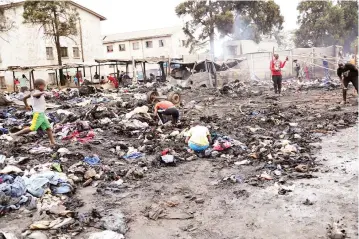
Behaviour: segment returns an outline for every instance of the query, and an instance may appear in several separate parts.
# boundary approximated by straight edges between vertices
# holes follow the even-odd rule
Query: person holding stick
[[[278,59],[279,57],[279,55],[278,54],[274,54],[274,58],[270,63],[270,69],[272,74],[272,78],[275,94],[281,94],[282,82],[282,75],[281,70],[285,65],[288,60],[288,57],[285,58],[287,59],[283,62]]]
[[[340,79],[342,83],[343,89],[343,100],[342,104],[346,104],[347,95],[347,91],[349,83],[350,82],[352,82],[353,86],[354,86],[357,93],[358,93],[358,70],[356,66],[350,63],[343,64],[342,62],[339,62],[337,72],[337,74]]]

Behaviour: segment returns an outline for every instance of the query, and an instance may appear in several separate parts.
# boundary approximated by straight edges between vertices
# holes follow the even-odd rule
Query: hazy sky
[[[175,11],[174,13],[175,6],[179,4],[182,0],[74,0],[82,5],[91,9],[107,18],[107,20],[102,22],[102,34],[107,34],[132,31],[165,27],[178,25],[182,25],[182,20],[176,16]],[[284,28],[286,30],[293,30],[296,26],[297,13],[296,8],[299,0],[274,0],[281,7],[281,12],[285,19]]]

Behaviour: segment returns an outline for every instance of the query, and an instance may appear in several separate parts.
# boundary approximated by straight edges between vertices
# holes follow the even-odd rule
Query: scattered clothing
[[[92,166],[99,165],[100,163],[100,158],[97,156],[95,156],[91,157],[87,156],[84,158],[84,162],[85,162],[90,165]]]

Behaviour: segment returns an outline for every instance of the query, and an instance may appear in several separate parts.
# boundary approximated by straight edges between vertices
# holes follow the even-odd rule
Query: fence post
[[[290,50],[290,54],[291,66],[291,77],[293,77],[293,54],[292,50]]]

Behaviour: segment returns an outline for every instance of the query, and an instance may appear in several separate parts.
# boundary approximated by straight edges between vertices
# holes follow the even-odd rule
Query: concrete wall
[[[259,52],[272,52],[273,48],[278,49],[278,45],[276,42],[272,41],[263,41],[257,44],[257,43],[252,40],[235,40],[231,41],[228,41],[223,44],[223,52],[224,60],[228,60],[227,59],[239,57],[240,55]]]
[[[189,54],[189,48],[182,45],[182,40],[187,40],[183,32],[184,31],[178,31],[171,36],[145,39],[137,40],[121,41],[114,43],[103,43],[103,51],[105,58],[112,59],[110,58],[125,59],[139,58],[156,57],[164,57],[167,59],[168,57],[175,58],[180,58],[184,55]],[[146,69],[150,69],[154,70],[159,68],[158,64],[146,64]],[[114,68],[109,66],[104,67],[104,71],[106,74],[113,73]],[[119,44],[125,44],[126,51],[119,51]],[[139,42],[139,49],[134,51],[133,47],[133,43]],[[146,48],[146,41],[152,41],[152,48]],[[107,46],[113,45],[113,52],[107,52]],[[163,40],[165,46],[161,47],[159,46],[159,40]],[[122,66],[118,69],[125,71],[125,67]],[[132,66],[129,66],[129,71],[132,72]],[[137,70],[141,70],[141,66],[137,66]]]
[[[15,21],[15,27],[8,32],[0,34],[5,40],[0,39],[0,53],[2,61],[0,64],[0,68],[5,68],[9,66],[26,66],[49,65],[58,65],[56,48],[53,40],[44,36],[44,29],[39,26],[35,26],[28,24],[23,24],[23,4],[14,8],[6,10],[5,15]],[[93,15],[81,9],[77,9],[81,19],[83,41],[84,59],[85,62],[94,62],[94,58],[103,58],[103,53],[101,48],[102,44],[100,24],[100,19]],[[82,62],[80,40],[80,35],[69,38],[60,38],[61,47],[68,47],[68,58],[62,58],[63,63],[73,63]],[[35,71],[35,78],[41,78],[49,82],[49,73],[54,73],[53,71],[41,70]],[[0,72],[0,76],[5,76],[6,84],[13,85],[13,79],[12,72]],[[46,56],[46,47],[53,47],[53,59],[49,60]],[[80,51],[80,57],[76,59],[73,55],[73,47],[78,47]],[[28,76],[28,72],[16,72],[14,76],[19,77],[24,73]],[[89,78],[90,72],[87,68],[85,78]],[[69,71],[70,75],[75,74],[75,68]]]

